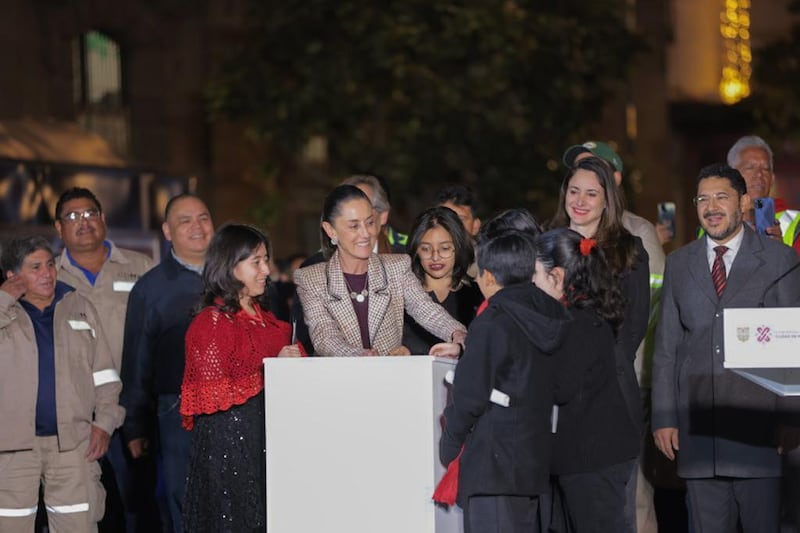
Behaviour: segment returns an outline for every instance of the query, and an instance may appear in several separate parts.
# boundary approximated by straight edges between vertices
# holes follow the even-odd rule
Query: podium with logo
[[[266,443],[267,455],[267,529],[269,533],[344,531],[351,533],[462,533],[462,515],[458,507],[445,508],[434,504],[431,497],[445,469],[438,460],[438,443],[441,432],[441,416],[447,401],[446,372],[455,368],[455,361],[427,356],[404,357],[290,358],[265,358]]]
[[[741,308],[724,310],[725,367],[732,370],[749,380],[782,396],[800,396],[800,319],[800,308]]]

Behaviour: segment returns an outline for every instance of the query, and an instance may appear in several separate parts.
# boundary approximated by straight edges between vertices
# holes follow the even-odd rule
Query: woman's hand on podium
[[[292,345],[287,345],[283,347],[277,355],[279,357],[300,357],[304,355],[300,348],[298,344],[290,344]]]
[[[451,342],[452,343],[439,343],[432,346],[429,352],[429,355],[441,357],[445,357],[457,359],[459,358],[462,352],[462,347],[460,344]]]
[[[405,346],[401,345],[389,351],[388,355],[391,356],[402,356],[411,355],[411,353],[409,349]]]
[[[462,349],[465,345],[467,333],[465,330],[456,330],[452,335],[451,342],[461,345]]]

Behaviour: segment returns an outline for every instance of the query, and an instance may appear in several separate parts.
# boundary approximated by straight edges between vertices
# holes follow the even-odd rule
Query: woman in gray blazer
[[[408,355],[409,351],[402,344],[404,310],[437,337],[452,341],[433,345],[430,355],[458,357],[466,336],[466,328],[454,319],[425,292],[412,270],[409,255],[375,254],[378,226],[373,209],[366,195],[357,188],[349,185],[343,185],[335,188],[326,198],[322,214],[321,231],[322,250],[328,261],[295,271],[295,281],[309,331],[317,356]]]

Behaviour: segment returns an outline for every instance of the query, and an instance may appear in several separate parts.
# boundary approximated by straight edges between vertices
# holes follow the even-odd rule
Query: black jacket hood
[[[571,319],[571,315],[563,304],[548,295],[531,283],[525,282],[504,287],[490,298],[489,309],[494,308],[507,314],[520,328],[532,343],[545,353],[551,353],[561,345],[568,323]]]

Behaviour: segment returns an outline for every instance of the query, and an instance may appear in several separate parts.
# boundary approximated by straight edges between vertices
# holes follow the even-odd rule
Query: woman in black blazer
[[[561,187],[559,208],[551,223],[551,227],[568,227],[588,239],[594,239],[601,250],[616,282],[621,285],[622,294],[625,300],[624,318],[618,330],[615,352],[617,364],[617,374],[630,418],[640,434],[643,429],[643,417],[640,392],[634,366],[636,351],[646,334],[650,309],[650,294],[648,256],[639,237],[632,235],[622,224],[624,203],[612,169],[606,161],[597,157],[586,157],[576,161],[565,177]]]

